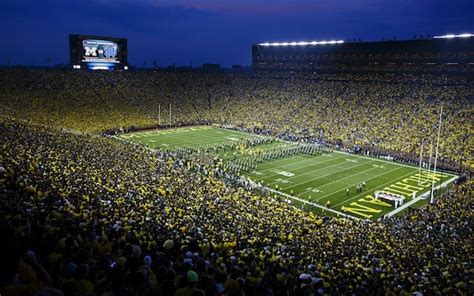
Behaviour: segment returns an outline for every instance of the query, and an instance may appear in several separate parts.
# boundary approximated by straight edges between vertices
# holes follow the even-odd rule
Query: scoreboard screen
[[[74,69],[79,69],[83,68],[93,70],[103,70],[128,69],[127,60],[127,40],[122,38],[103,37],[86,35],[69,35],[70,51],[70,60],[71,64]]]

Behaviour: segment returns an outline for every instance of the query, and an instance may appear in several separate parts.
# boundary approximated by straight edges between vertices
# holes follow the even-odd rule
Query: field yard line
[[[227,137],[229,137],[233,136],[238,137],[238,135],[233,134],[232,131],[227,131],[229,132],[228,134],[218,135],[204,135],[200,136],[200,139],[205,138],[203,139],[208,139],[212,140],[216,143],[203,143],[199,145],[202,146],[210,146],[218,144],[233,143],[237,143],[240,139],[239,137],[238,140],[232,140]],[[245,138],[241,138],[245,140],[254,138],[256,137],[250,134]],[[215,142],[217,140],[219,142]]]
[[[362,193],[361,193],[351,198],[345,200],[333,206],[335,207],[345,203],[361,196],[364,194],[366,194],[366,192]],[[383,184],[376,187],[372,189],[371,190],[377,189],[381,187],[385,186],[390,183],[394,181],[392,179],[391,181],[384,183]],[[396,180],[401,179],[409,175],[414,174],[414,172],[410,172],[394,180]]]
[[[342,171],[337,171],[339,172],[331,172],[328,174],[323,175],[319,176],[315,179],[309,180],[295,184],[289,187],[283,189],[286,190],[289,188],[292,188],[300,185],[306,183],[311,182],[318,179],[321,179],[332,174],[337,173]],[[306,173],[305,173],[298,175],[298,177],[303,175],[310,174],[311,176],[315,176],[313,174],[314,172],[326,169],[332,166],[327,166],[329,167],[322,168]],[[359,164],[353,167],[347,168],[346,170],[349,170],[360,166],[369,164],[370,162],[371,161],[360,164]],[[271,185],[276,182],[272,182],[274,183],[270,183],[270,185]],[[346,171],[345,170],[341,170],[344,171]],[[345,178],[347,178],[346,176]]]
[[[180,137],[178,141],[173,141],[176,137],[176,135],[168,135],[158,134],[155,136],[151,135],[149,136],[140,138],[140,140],[145,142],[150,139],[156,139],[156,136],[166,138],[158,142],[168,142],[171,148],[179,148],[179,146],[184,147],[198,148],[200,146],[207,145],[206,143],[209,143],[209,141],[216,142],[214,141],[222,142],[223,138],[213,135],[200,135],[199,138],[200,140],[204,140],[204,142],[184,137]],[[212,143],[208,145],[212,145],[217,143]]]
[[[380,169],[381,168],[374,167],[373,168],[363,171],[357,173],[357,174],[342,178],[325,184],[319,187],[318,188],[318,189],[326,186],[335,182],[348,178],[352,178],[359,175],[366,173],[368,173],[368,171]],[[367,179],[365,180],[370,180],[376,178],[380,178],[381,175],[377,175],[379,176],[370,177],[372,178]],[[386,174],[397,169],[398,169],[398,167],[383,173]],[[345,188],[340,190],[329,194],[330,195],[346,189],[347,188]],[[299,194],[297,195],[299,196],[311,190],[307,190],[303,192]],[[349,186],[354,186],[354,184],[353,184]],[[312,179],[314,180],[318,179],[317,177],[316,179]]]
[[[211,140],[222,139],[213,135],[197,134],[194,134],[193,137],[181,137],[177,139],[180,141],[190,141],[191,138],[193,142],[194,141],[195,141],[197,137],[200,140],[204,140],[203,144],[207,143],[205,142]],[[165,136],[163,135],[164,138],[171,139],[176,139],[177,135],[173,135],[169,136],[167,135]],[[152,137],[154,136],[149,136]],[[198,141],[200,142],[202,141]],[[184,139],[185,138],[187,139]]]
[[[220,139],[225,139],[226,141],[232,141],[229,139],[226,137],[230,136],[236,136],[238,135],[233,135],[232,131],[228,131],[227,130],[228,134],[212,135],[200,135],[200,138]],[[250,138],[255,137],[254,135],[250,134],[248,134],[246,138]],[[233,141],[231,142],[236,142],[238,141]]]
[[[402,167],[397,167],[395,168],[390,170],[380,175],[373,177],[369,179],[367,179],[367,181],[370,180],[377,178],[379,178],[384,175],[388,174],[401,168]],[[346,190],[348,188],[344,188],[344,189],[339,190],[325,195],[325,196],[316,199],[318,202],[319,200],[331,195],[339,192],[342,191]],[[355,175],[356,177],[359,173]],[[390,183],[392,181],[391,179]],[[301,194],[303,194],[302,192]]]
[[[182,147],[186,147],[186,146],[182,144],[186,144],[188,143],[192,145],[193,143],[194,145],[194,142],[182,139],[180,140],[182,141],[175,144],[169,144],[169,147],[174,148],[180,148],[176,146],[178,146],[178,145]]]
[[[344,217],[353,219],[358,220],[362,220],[359,218],[342,212],[317,204],[313,203],[303,199],[298,198],[282,192],[263,186],[262,187],[271,192],[276,193],[294,200],[296,200],[303,203],[312,205],[312,206],[331,212],[340,215]]]
[[[334,164],[317,169],[312,171],[312,172],[316,172],[321,170],[325,170],[331,167],[335,167],[339,165],[343,162],[339,162],[339,163]],[[307,174],[308,173],[303,173],[301,174],[286,178],[286,180],[293,178],[296,178],[303,175]],[[274,178],[274,177],[279,175],[279,173],[275,173],[268,176],[263,179],[267,179],[269,177]],[[312,165],[309,165],[305,166],[299,167],[296,169],[302,169],[310,166]],[[280,183],[278,181],[274,181],[270,183],[267,184],[272,185],[276,183]],[[326,175],[323,175],[323,178],[324,177],[336,172],[332,172]],[[301,184],[302,183],[297,183],[297,185]],[[277,167],[273,169],[277,169],[279,167]],[[335,159],[337,159],[336,157]],[[321,163],[323,163],[322,161]],[[263,180],[262,178],[261,180]]]
[[[210,128],[198,129],[194,135],[198,132],[200,141],[196,141],[196,139],[189,139],[183,135],[189,135],[183,132],[181,137],[176,141],[176,137],[180,136],[181,131],[174,134],[164,133],[168,130],[164,129],[139,132],[136,133],[141,133],[143,134],[136,138],[137,142],[147,145],[148,140],[159,138],[163,138],[158,142],[169,142],[170,147],[172,147],[192,145],[192,147],[206,145],[209,141],[216,142],[214,141],[221,142],[223,140],[227,141],[225,133],[223,136],[211,135],[205,134],[211,130],[218,130],[218,128],[212,127],[208,127]],[[120,135],[121,138],[130,139],[127,135],[136,134],[131,132],[130,134],[126,134]],[[238,136],[231,130],[226,130],[229,136],[233,135]],[[183,127],[183,129],[189,129],[192,127]],[[251,137],[253,135],[248,133],[247,136]],[[216,144],[217,143],[212,143],[208,145]],[[148,133],[144,136],[143,133]],[[192,130],[190,134],[193,134]],[[170,130],[173,131],[174,129]]]
[[[430,194],[431,190],[428,190],[428,191],[419,196],[414,199],[410,200],[409,202],[405,203],[392,211],[384,215],[383,217],[390,217],[402,211],[408,207],[414,204],[425,197],[425,196]],[[435,187],[435,190],[437,190],[442,187],[447,185],[452,182],[458,178],[458,176],[456,176]]]
[[[296,168],[297,170],[301,169],[317,164],[325,163],[330,161],[343,158],[344,157],[337,157],[331,159],[303,166],[300,166]],[[267,169],[263,170],[259,170],[259,172],[262,172],[270,170],[277,170],[275,169],[281,168],[287,165],[292,165],[303,161],[307,161],[309,159],[303,159],[303,160],[295,162],[289,163],[290,164],[281,165]],[[274,173],[265,177],[265,179],[268,177],[279,175],[279,173]],[[329,167],[338,165],[342,163],[342,162],[331,165],[330,165],[324,168],[329,168]],[[297,177],[295,176],[291,177],[288,178],[290,178]],[[300,175],[299,175],[297,176],[302,176]]]
[[[254,135],[258,137],[267,137],[267,136],[255,134],[254,133],[246,132],[241,131],[228,128],[223,127],[219,127],[219,128],[232,131],[243,134],[250,135]],[[291,142],[289,143],[293,143],[293,144],[295,143]]]
[[[168,142],[175,142],[175,144],[169,144],[172,145],[178,145],[182,144],[182,142],[188,143],[202,145],[206,144],[206,141],[220,139],[219,137],[214,136],[210,136],[200,135],[200,137],[198,138],[205,140],[202,144],[200,143],[201,141],[196,142],[196,140],[190,140],[189,138],[181,137],[180,136],[179,141],[171,141],[177,137],[175,135],[171,136],[165,135],[151,135],[149,136],[140,138],[140,140],[146,141],[147,140],[152,139],[156,139],[161,137],[166,139],[163,139],[159,142],[167,142],[167,140],[169,140]]]
[[[308,161],[308,158],[306,158],[301,160],[289,163],[282,164],[276,165],[278,166],[273,166],[267,169],[259,170],[260,172],[264,172],[270,170],[277,169],[275,168],[283,167],[288,165],[292,165],[300,162],[307,161]],[[335,158],[330,159],[317,163],[322,163],[337,159],[342,158],[344,157],[337,157]],[[277,161],[281,161],[285,160],[285,158],[280,158],[282,159],[271,160],[267,162]],[[274,175],[276,175],[279,173],[275,173]],[[294,156],[298,156],[300,155],[296,155]],[[272,174],[268,176],[272,176]],[[314,162],[313,165],[315,164]],[[306,167],[305,165],[304,167]]]
[[[151,132],[155,133],[160,134],[160,132],[173,130],[186,129],[195,128],[210,127],[202,130],[211,129],[218,129],[215,127],[213,127],[205,125],[199,125],[197,126],[188,126],[169,128],[160,128],[145,130],[141,130],[124,133],[120,134],[119,136],[123,135],[138,134],[144,133]]]
[[[371,159],[380,160],[378,161],[389,163],[396,164],[407,167],[414,168],[418,168],[417,166],[409,165],[399,162],[390,161],[380,158],[373,157],[360,155],[350,153],[333,149],[332,152],[342,154],[344,154],[356,157]],[[441,173],[445,174],[455,177],[453,176],[458,176],[456,175],[451,173],[443,172]],[[276,138],[281,141],[291,143],[295,143],[290,141],[280,139]],[[313,144],[309,143],[309,145],[315,145]]]
[[[361,155],[353,154],[346,152],[335,150],[333,150],[333,152],[342,154],[351,155],[357,157],[371,159],[376,159],[383,162],[389,163],[396,164],[407,167],[416,169],[420,168],[418,166],[414,166],[398,162],[393,161],[389,161],[384,159]],[[458,176],[453,174],[445,172],[439,172],[441,173],[452,176]],[[428,171],[426,169],[422,168],[422,170]]]

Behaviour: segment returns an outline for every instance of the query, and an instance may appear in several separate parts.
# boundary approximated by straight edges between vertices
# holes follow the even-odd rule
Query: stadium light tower
[[[329,45],[337,44],[341,44],[345,42],[342,40],[324,40],[322,41],[309,41],[289,42],[276,42],[268,43],[270,42],[260,43],[257,45],[261,46],[265,46],[263,47],[272,46],[299,46],[320,45],[324,45],[331,44]]]
[[[467,38],[474,37],[474,34],[468,33],[463,33],[461,34],[455,34],[439,35],[432,37],[435,39],[445,39],[462,38]]]

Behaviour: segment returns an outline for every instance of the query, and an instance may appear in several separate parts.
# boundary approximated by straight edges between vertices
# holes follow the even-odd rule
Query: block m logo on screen
[[[97,48],[95,47],[88,47],[84,46],[85,53],[83,54],[86,56],[97,56]]]
[[[83,47],[84,51],[84,57],[89,59],[94,58],[94,60],[115,59],[118,53],[118,43],[107,40],[99,40],[87,39],[82,42]]]

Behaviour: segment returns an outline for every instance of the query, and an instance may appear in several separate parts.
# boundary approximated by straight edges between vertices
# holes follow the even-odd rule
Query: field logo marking
[[[412,197],[414,193],[416,194],[427,189],[427,188],[431,186],[431,182],[433,181],[437,182],[447,175],[440,173],[433,174],[435,173],[425,171],[420,174],[416,173],[410,176],[383,188],[383,190],[389,193],[402,195],[408,198]],[[341,211],[350,213],[369,219],[373,218],[373,214],[380,214],[382,210],[370,207],[371,204],[383,207],[392,207],[393,205],[375,198],[374,196],[369,195],[352,202],[347,206],[341,206]]]
[[[306,192],[310,191],[314,193],[323,193],[323,191],[319,190],[320,189],[309,187],[307,187],[303,193]]]
[[[279,178],[275,179],[275,181],[281,183],[286,184],[293,183],[290,181],[282,178]]]
[[[288,177],[292,177],[296,174],[290,172],[284,171],[279,171],[278,174]]]
[[[405,203],[401,206],[386,214],[384,217],[391,217],[402,211],[407,208],[416,203],[420,200],[426,198],[430,195],[430,191],[428,191],[423,194],[413,199],[406,203]],[[455,176],[434,188],[436,189],[435,190],[445,187],[449,184],[459,178],[457,177],[459,176]]]
[[[388,186],[382,190],[386,191],[390,193],[399,194],[408,197],[412,197],[413,193],[417,193],[431,186],[431,183],[440,181],[444,177],[447,175],[440,173],[435,173],[423,171],[421,174],[417,173],[409,177]]]
[[[349,204],[349,206],[342,206],[341,209],[344,212],[348,212],[369,219],[373,217],[373,214],[378,214],[382,212],[382,210],[373,208],[367,205],[362,204],[360,203],[372,204],[385,207],[392,207],[392,205],[376,198],[370,195],[368,195],[363,198],[357,200]]]

